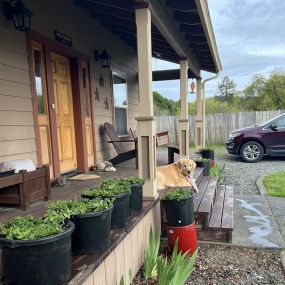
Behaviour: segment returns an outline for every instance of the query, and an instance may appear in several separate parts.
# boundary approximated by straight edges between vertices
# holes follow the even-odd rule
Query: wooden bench
[[[14,174],[6,177],[0,178],[0,203],[5,204],[18,204],[21,208],[25,210],[29,208],[30,203],[45,199],[46,200],[50,199],[51,188],[50,181],[50,174],[48,164],[38,168],[34,171],[28,172],[25,170],[21,170],[18,174]]]

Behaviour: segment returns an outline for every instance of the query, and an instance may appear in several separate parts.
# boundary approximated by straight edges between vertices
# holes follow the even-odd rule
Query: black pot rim
[[[1,237],[0,238],[0,245],[3,246],[14,248],[19,247],[24,247],[40,245],[50,243],[64,238],[70,235],[74,231],[75,227],[73,222],[69,220],[66,220],[67,225],[67,229],[66,229],[61,233],[55,234],[51,236],[46,237],[33,240],[9,240],[5,238]]]
[[[141,186],[145,184],[144,182],[140,183],[133,183],[129,185],[131,186]]]
[[[98,216],[102,215],[108,212],[112,212],[112,211],[114,207],[115,206],[111,205],[112,206],[104,210],[97,212],[81,213],[73,216],[73,218],[86,218]]]
[[[175,200],[165,200],[161,199],[161,200],[163,203],[172,202],[181,203],[179,202],[184,202],[194,197],[194,193],[192,192],[191,191],[191,196],[188,197],[184,199],[179,200],[173,199]]]

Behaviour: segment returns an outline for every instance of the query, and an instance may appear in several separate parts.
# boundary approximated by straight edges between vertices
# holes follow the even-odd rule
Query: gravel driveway
[[[224,147],[218,147],[215,151],[215,159],[217,164],[223,165],[225,162],[225,168],[226,184],[234,185],[234,194],[239,195],[246,195],[259,194],[256,184],[256,180],[261,176],[271,172],[285,171],[285,157],[281,158],[279,157],[275,158],[271,157],[265,158],[259,162],[255,163],[244,163],[240,157],[231,155],[227,153]]]

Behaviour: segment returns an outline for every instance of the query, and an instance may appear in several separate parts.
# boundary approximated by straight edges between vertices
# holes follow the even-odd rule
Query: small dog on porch
[[[161,167],[157,167],[157,186],[158,190],[164,189],[168,187],[183,187],[192,186],[195,192],[198,193],[198,189],[194,179],[193,178],[193,173],[196,168],[196,164],[193,160],[186,158],[181,158],[175,163]]]

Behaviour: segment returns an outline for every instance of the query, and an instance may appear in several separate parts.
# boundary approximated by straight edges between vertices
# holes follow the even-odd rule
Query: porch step
[[[215,178],[205,176],[201,181],[199,185],[198,184],[199,193],[194,196],[194,210],[196,218],[196,227],[199,228],[205,228],[208,226],[211,214],[212,214],[212,210],[215,199],[217,185],[217,181]]]
[[[201,182],[203,178],[203,172],[204,168],[200,167],[197,167],[194,172],[193,177],[193,179],[197,180],[196,181],[196,185],[198,186]]]
[[[198,237],[200,240],[213,241],[232,242],[233,220],[233,186],[228,186],[222,185],[217,188],[216,195],[208,225],[203,228],[197,228]]]

